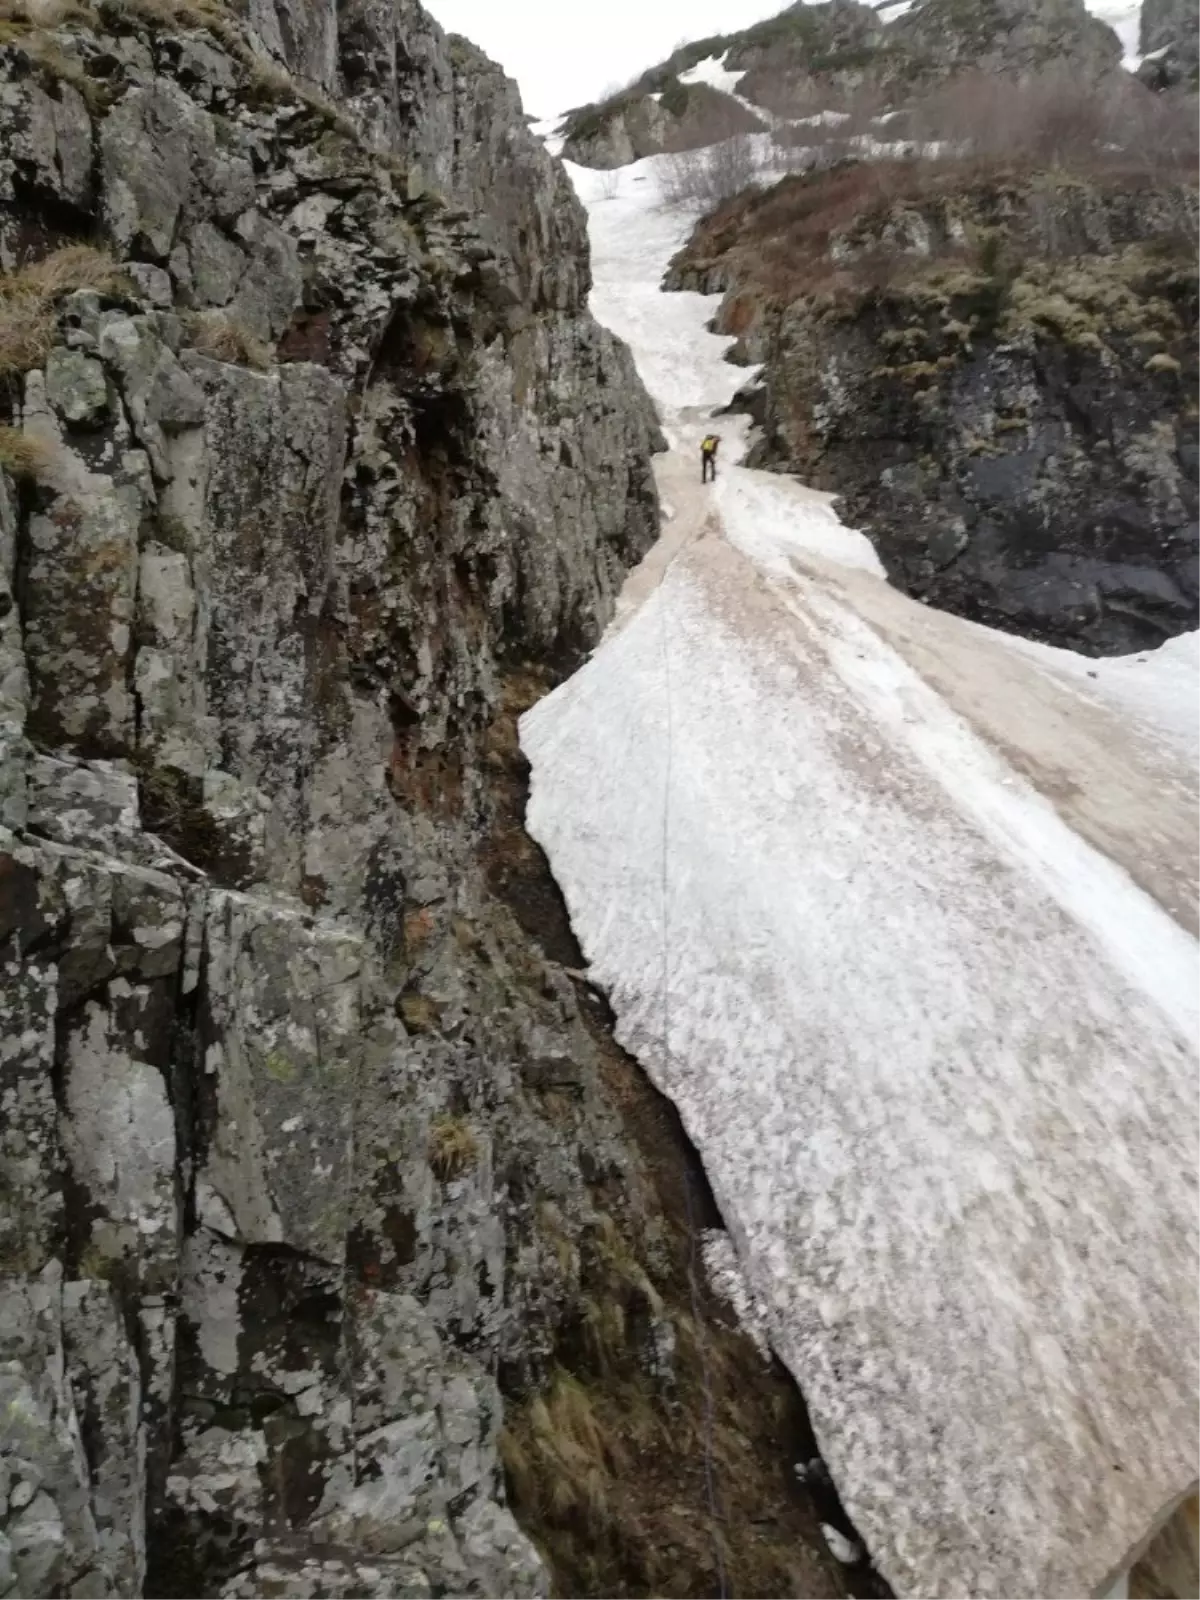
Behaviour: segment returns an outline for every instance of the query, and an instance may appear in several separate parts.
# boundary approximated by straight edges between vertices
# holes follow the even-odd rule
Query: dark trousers
[[[702,483],[708,482],[710,478],[715,482],[716,474],[716,461],[715,454],[702,451]]]

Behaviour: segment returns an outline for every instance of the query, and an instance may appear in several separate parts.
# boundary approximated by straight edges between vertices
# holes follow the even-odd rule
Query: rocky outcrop
[[[1193,14],[1193,8],[1177,0],[1143,0],[1140,16],[1140,47],[1143,54],[1157,51],[1184,35],[1190,34],[1194,37],[1200,25],[1200,21]]]
[[[1190,186],[1147,188],[1061,178],[976,180],[912,168],[887,200],[855,169],[788,181],[774,192],[730,206],[700,226],[668,277],[669,286],[726,292],[716,326],[739,336],[742,358],[764,364],[762,376],[743,399],[763,428],[750,462],[790,471],[843,497],[843,516],[871,535],[893,582],[923,599],[1003,629],[1099,655],[1152,647],[1197,622],[1196,265],[1191,243],[1196,193]]]
[[[653,414],[624,348],[589,318],[585,221],[561,170],[523,129],[514,87],[465,42],[446,38],[416,5],[253,6],[249,31],[210,0],[105,0],[50,29],[15,18],[0,30],[0,896],[0,1592],[8,1594],[522,1594],[657,1584],[664,1561],[709,1585],[713,1543],[703,1508],[701,1372],[719,1410],[758,1404],[770,1466],[736,1442],[741,1528],[725,1558],[763,1591],[844,1592],[811,1507],[779,1469],[805,1439],[797,1398],[702,1297],[696,1322],[679,1185],[694,1185],[696,1216],[715,1222],[681,1137],[612,1043],[538,856],[523,833],[514,716],[598,637],[623,574],[657,534]],[[650,1437],[671,1427],[685,1460],[620,1487],[628,1460],[594,1431],[634,1404]],[[552,1425],[564,1407],[585,1437],[566,1453]]]
[[[576,164],[608,171],[661,152],[692,149],[740,134],[762,132],[767,123],[740,100],[703,83],[685,83],[669,73],[655,73],[646,80],[660,87],[638,88],[610,103],[572,114],[565,127],[563,156]]]
[[[891,32],[874,7],[856,0],[825,0],[818,4],[794,4],[779,14],[733,36],[724,63],[730,71],[745,72],[737,88],[748,98],[786,114],[795,113],[817,88],[834,93],[854,90],[889,57]]]
[[[662,104],[658,92],[635,95],[617,107],[607,108],[593,119],[583,116],[575,120],[564,141],[564,157],[574,163],[600,170],[612,170],[665,150],[677,132],[676,120]]]
[[[1143,60],[1137,75],[1150,87],[1158,90],[1183,86],[1194,91],[1200,81],[1200,18],[1195,7],[1180,0],[1143,0],[1140,24],[1140,44]]]
[[[948,77],[964,69],[1015,75],[1050,69],[1068,73],[1073,80],[1097,81],[1120,67],[1122,50],[1115,32],[1089,13],[1082,0],[1000,0],[921,0],[893,24],[887,45],[896,58],[893,70],[909,84]]]
[[[809,5],[802,1],[742,31],[689,43],[616,96],[571,112],[564,122],[564,155],[582,165],[609,168],[665,150],[698,147],[740,131],[754,131],[744,102],[790,119],[823,107],[872,105],[878,112],[906,107],[958,74],[978,72],[1015,78],[1044,71],[1063,72],[1075,83],[1100,81],[1120,68],[1122,51],[1115,32],[1092,16],[1080,0],[920,0],[890,22],[861,0],[827,0]],[[718,59],[728,72],[740,74],[733,96],[708,88],[709,100],[685,113],[686,97],[698,93],[679,76],[710,57]]]

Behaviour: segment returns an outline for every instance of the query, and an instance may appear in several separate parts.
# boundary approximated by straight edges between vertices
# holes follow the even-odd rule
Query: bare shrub
[[[831,166],[841,161],[868,159],[878,156],[880,143],[894,144],[901,130],[885,127],[881,121],[887,107],[887,95],[881,86],[867,81],[849,92],[838,92],[806,82],[794,83],[791,95],[781,101],[786,108],[772,129],[772,164],[778,173],[804,171],[816,166]]]
[[[1121,152],[1133,169],[1143,171],[1151,182],[1187,174],[1195,176],[1200,160],[1200,102],[1195,94],[1154,93],[1139,85],[1129,94],[1122,130]],[[1188,225],[1194,230],[1193,218]]]
[[[1195,103],[1184,97],[1156,96],[1125,74],[1095,85],[1057,69],[1016,81],[979,74],[963,74],[913,109],[910,123],[914,139],[945,144],[957,156],[985,164],[1007,163],[1088,173],[1102,167],[1123,166],[1156,179],[1195,170],[1197,147]]]
[[[663,197],[668,205],[681,208],[700,205],[704,184],[704,171],[706,151],[698,147],[685,150],[670,151],[664,155],[660,169],[660,186]]]
[[[688,148],[676,148],[667,152],[662,165],[662,192],[668,204],[710,210],[751,186],[759,176],[761,164],[756,136],[730,127],[730,115],[717,104],[706,116],[706,126],[680,135],[680,143],[686,140]]]
[[[836,107],[837,94],[829,85],[783,71],[762,70],[756,74],[753,85],[756,101],[778,118],[795,121],[818,115],[824,111]]]
[[[661,178],[663,197],[669,205],[710,210],[730,199],[752,185],[758,175],[759,165],[753,135],[739,134],[713,145],[668,153],[663,162]]]
[[[773,125],[771,140],[771,163],[781,171],[797,171],[806,169],[817,161],[819,154],[826,146],[842,114],[827,108],[795,120],[781,119]]]
[[[758,174],[759,162],[755,138],[742,132],[707,149],[707,177],[712,201],[718,203],[739,193],[753,184]]]
[[[617,197],[620,187],[620,168],[601,170],[598,175],[597,188],[599,196],[602,200],[611,200]]]
[[[830,113],[825,114],[831,123],[821,149],[822,160],[827,164],[846,159],[869,159],[876,155],[878,143],[885,141],[891,143],[892,139],[877,121],[887,108],[887,97],[880,85],[866,82],[842,96],[831,112],[837,116],[833,122]]]

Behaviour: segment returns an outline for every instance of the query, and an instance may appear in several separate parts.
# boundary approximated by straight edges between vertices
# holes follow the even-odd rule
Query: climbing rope
[[[700,1253],[690,1174],[685,1165],[683,1183],[689,1250],[687,1273],[704,1400],[704,1476],[719,1600],[728,1600],[728,1587],[721,1533],[723,1519],[717,1487],[714,1456],[715,1404],[698,1280]],[[669,887],[670,810],[673,750],[672,691],[666,596],[667,583],[675,558],[670,561],[659,585],[660,628],[665,700],[665,767],[661,866],[662,978],[662,1045],[666,1080],[670,1082],[671,1048]]]

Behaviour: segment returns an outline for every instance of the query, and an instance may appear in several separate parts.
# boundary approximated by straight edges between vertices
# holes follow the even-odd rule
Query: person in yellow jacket
[[[706,436],[701,443],[702,477],[702,484],[716,479],[716,460],[720,437],[716,435],[711,434]]]

